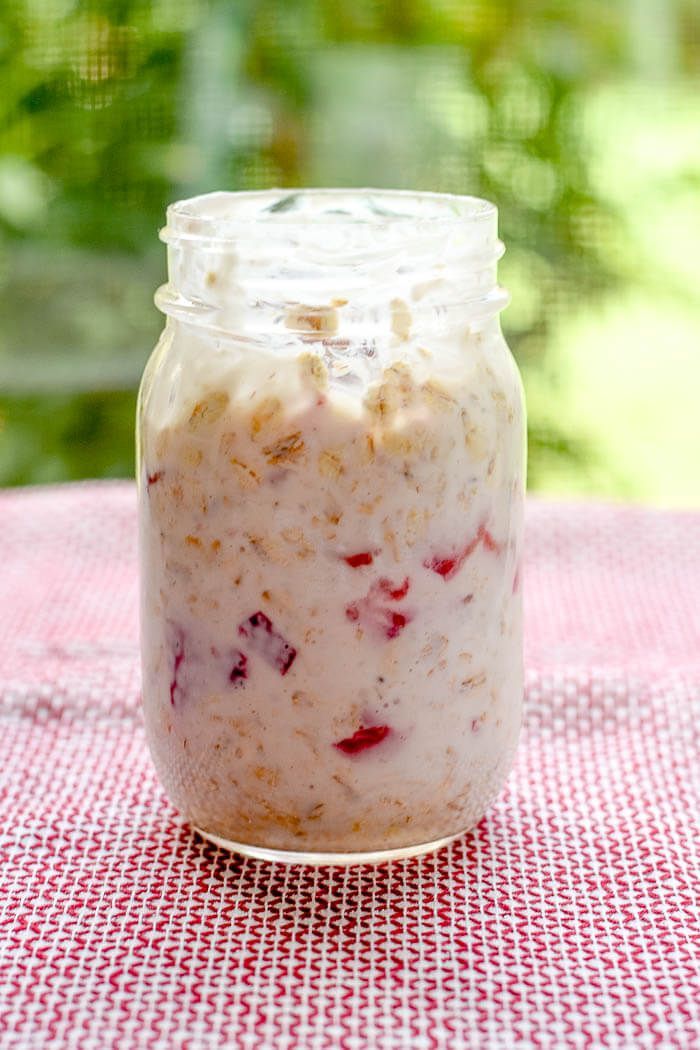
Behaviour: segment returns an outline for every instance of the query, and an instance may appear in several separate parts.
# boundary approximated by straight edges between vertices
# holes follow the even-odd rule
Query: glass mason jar
[[[520,567],[524,479],[524,406],[519,374],[501,332],[498,314],[508,298],[495,282],[501,248],[494,205],[472,197],[366,190],[213,193],[170,206],[162,238],[168,245],[169,281],[155,298],[168,320],[142,380],[138,416],[143,698],[149,746],[166,793],[188,822],[216,843],[256,857],[317,863],[359,862],[418,854],[438,847],[475,824],[504,782],[517,746],[523,689]]]

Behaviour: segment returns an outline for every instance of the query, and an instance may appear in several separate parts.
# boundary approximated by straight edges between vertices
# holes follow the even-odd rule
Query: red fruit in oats
[[[261,611],[257,611],[241,624],[238,629],[239,635],[249,640],[251,646],[265,661],[278,670],[282,676],[287,674],[298,653],[274,627],[269,617]]]
[[[423,562],[424,566],[433,570],[433,571],[447,579],[454,575],[457,558],[434,558]]]
[[[181,688],[178,683],[178,673],[184,659],[185,654],[184,649],[184,638],[182,630],[178,630],[175,635],[173,661],[173,667],[172,676],[170,684],[170,697],[171,705],[175,706],[175,696],[177,691]]]
[[[333,746],[347,755],[354,755],[380,744],[391,732],[390,726],[385,725],[365,727],[361,726],[352,736],[336,742]]]
[[[410,617],[405,614],[394,612],[393,611],[389,613],[391,623],[387,626],[386,633],[388,638],[393,638],[397,636],[410,621]]]
[[[477,535],[461,549],[454,553],[446,556],[436,556],[423,562],[424,566],[441,576],[447,581],[456,576],[466,560],[472,554],[479,544],[483,544],[485,550],[495,553],[501,553],[501,545],[496,542],[490,531],[482,524],[477,531]]]
[[[160,470],[147,475],[147,484],[149,487],[155,484],[162,479],[164,472]]]
[[[399,601],[407,595],[410,587],[410,581],[407,576],[398,586],[386,578],[381,578],[372,584],[367,595],[363,598],[346,606],[346,617],[353,622],[359,621],[365,626],[389,639],[395,638],[412,619],[412,615],[407,611],[398,612],[387,606],[387,601]]]
[[[241,687],[243,683],[248,677],[248,672],[247,668],[248,660],[246,655],[241,650],[234,650],[234,663],[229,676],[229,680],[233,683],[236,688]]]
[[[353,555],[345,556],[344,560],[350,567],[355,568],[373,564],[373,554],[370,552],[361,552]]]
[[[482,542],[485,549],[488,551],[495,553],[500,553],[501,549],[501,545],[496,542],[489,530],[482,526],[479,530],[478,535]]]
[[[398,601],[406,596],[410,587],[410,581],[407,576],[402,583],[397,588],[386,578],[381,578],[377,583],[373,585],[372,590],[391,600]]]

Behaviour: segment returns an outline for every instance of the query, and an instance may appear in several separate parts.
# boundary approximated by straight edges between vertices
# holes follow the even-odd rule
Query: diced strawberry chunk
[[[500,553],[501,549],[501,545],[495,541],[489,530],[483,526],[480,527],[478,535],[482,542],[485,549],[490,552],[496,553]]]
[[[346,606],[345,610],[346,616],[351,622],[358,622],[389,639],[395,638],[412,619],[412,614],[405,610],[396,612],[385,603],[399,601],[407,595],[411,583],[407,576],[399,585],[394,585],[391,580],[383,577],[372,584],[367,595],[363,598]]]
[[[424,560],[423,565],[444,578],[446,582],[456,576],[465,562],[481,543],[486,551],[494,553],[500,553],[503,547],[495,540],[490,531],[482,524],[477,531],[476,536],[472,539],[461,549],[449,555],[440,555]]]
[[[333,746],[347,755],[356,755],[381,743],[392,732],[388,725],[377,725],[368,727],[361,726],[353,735],[337,742]]]
[[[164,472],[160,470],[153,473],[147,475],[147,484],[149,487],[155,484],[163,478]]]
[[[241,651],[236,649],[234,652],[234,663],[229,676],[230,681],[234,684],[234,687],[238,688],[242,686],[244,681],[248,678],[248,672],[247,668],[248,660],[247,656]]]
[[[410,621],[410,617],[405,614],[392,611],[389,615],[391,621],[386,630],[387,637],[392,638],[396,637]]]
[[[450,578],[454,575],[457,562],[457,558],[451,558],[434,558],[423,563],[425,567],[429,568],[438,574],[446,578]]]
[[[402,583],[397,588],[386,578],[382,578],[372,587],[383,596],[389,599],[396,601],[400,600],[406,596],[410,587],[410,582],[407,576]]]
[[[246,638],[250,643],[251,647],[268,663],[277,669],[282,676],[286,675],[295,659],[298,651],[287,642],[281,634],[275,630],[269,617],[263,611],[257,611],[239,626],[238,631],[240,636]]]
[[[178,629],[175,634],[173,650],[173,667],[172,676],[170,684],[170,697],[171,705],[174,706],[176,694],[181,688],[178,682],[178,674],[185,657],[184,642],[183,632]]]
[[[350,567],[355,568],[373,564],[373,556],[372,552],[361,552],[353,555],[345,556],[344,560]]]
[[[443,557],[434,557],[423,562],[424,566],[442,576],[445,580],[449,580],[456,576],[466,560],[473,552],[480,541],[480,537],[477,533],[477,537],[472,540],[463,548],[455,554]]]

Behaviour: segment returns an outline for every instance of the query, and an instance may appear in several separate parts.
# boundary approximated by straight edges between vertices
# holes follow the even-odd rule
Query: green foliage
[[[87,477],[109,478],[134,476],[133,434],[136,400],[134,392],[111,392],[107,394],[93,393],[86,395],[44,395],[40,397],[0,398],[0,473],[6,484],[38,484],[61,480],[75,480]]]
[[[502,278],[515,297],[504,323],[515,354],[539,390],[564,320],[575,311],[595,311],[614,291],[640,280],[621,260],[637,258],[624,170],[612,171],[590,126],[600,84],[640,83],[640,77],[681,78],[697,73],[700,10],[684,0],[671,0],[650,19],[644,0],[621,4],[584,0],[563,4],[547,0],[403,0],[148,0],[19,0],[0,9],[0,296],[6,305],[0,335],[0,382],[5,429],[0,436],[0,484],[129,472],[132,394],[160,323],[151,302],[154,288],[164,277],[164,253],[155,236],[169,200],[218,187],[238,189],[335,183],[427,188],[484,195],[499,204],[502,236],[508,247]],[[552,470],[582,477],[598,457],[594,472],[605,471],[605,457],[589,435],[574,434],[566,421],[534,399],[530,481],[545,484]],[[697,102],[686,126],[697,123]],[[684,190],[697,196],[697,179]]]

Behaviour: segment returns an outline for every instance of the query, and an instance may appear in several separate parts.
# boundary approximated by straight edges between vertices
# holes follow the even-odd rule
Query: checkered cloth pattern
[[[407,1048],[679,1048],[700,1048],[699,802],[700,650],[700,516],[623,507],[530,503],[526,556],[527,715],[519,756],[506,788],[476,830],[436,855],[379,867],[298,869],[247,860],[221,852],[184,827],[159,788],[146,750],[139,706],[135,492],[126,482],[1,492],[0,675],[2,818],[0,825],[0,1045],[4,1048],[125,1048]]]

